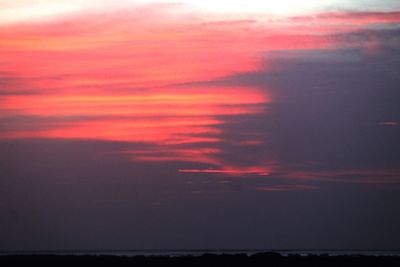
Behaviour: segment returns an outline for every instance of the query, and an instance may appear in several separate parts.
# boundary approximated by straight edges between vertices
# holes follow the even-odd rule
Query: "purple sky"
[[[382,7],[375,1],[367,1],[365,7],[333,1],[328,5],[298,3],[297,9],[252,1],[242,10],[239,2],[226,9],[206,1],[201,6],[186,0],[181,3],[121,1],[121,6],[104,1],[92,1],[93,7],[80,0],[56,2],[43,1],[35,7],[25,0],[0,2],[0,112],[0,250],[115,249],[400,249],[400,154],[400,74],[400,7],[392,0]]]

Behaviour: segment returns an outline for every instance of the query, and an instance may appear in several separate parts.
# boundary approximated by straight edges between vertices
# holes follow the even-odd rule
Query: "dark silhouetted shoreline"
[[[400,256],[376,256],[354,255],[345,255],[331,256],[327,254],[319,255],[306,255],[292,254],[285,256],[278,253],[270,252],[264,253],[257,253],[253,255],[248,255],[244,253],[232,254],[214,254],[208,253],[198,256],[192,256],[188,255],[182,256],[133,256],[93,255],[6,255],[0,256],[0,266],[30,266],[34,264],[38,266],[77,266],[77,264],[84,264],[84,266],[364,266],[400,266]]]

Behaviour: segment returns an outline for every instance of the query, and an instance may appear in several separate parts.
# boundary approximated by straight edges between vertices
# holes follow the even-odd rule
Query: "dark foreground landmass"
[[[60,255],[8,255],[0,256],[0,266],[79,266],[83,264],[83,266],[188,266],[268,266],[289,266],[293,267],[298,266],[358,266],[362,267],[369,266],[400,266],[400,256],[368,256],[356,255],[340,256],[318,255],[310,255],[306,256],[296,255],[283,256],[277,253],[258,253],[250,256],[243,254],[224,254],[220,255],[212,254],[205,254],[201,256],[134,256],[130,257],[126,256],[110,256],[104,255],[96,256],[90,255],[86,256]]]

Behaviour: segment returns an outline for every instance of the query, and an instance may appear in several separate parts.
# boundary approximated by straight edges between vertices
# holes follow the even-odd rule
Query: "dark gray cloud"
[[[290,248],[307,249],[311,248],[388,249],[396,248],[400,241],[396,234],[400,220],[398,204],[399,198],[398,192],[350,185],[338,185],[318,190],[291,192],[257,192],[248,182],[238,178],[227,184],[221,184],[217,178],[201,174],[193,176],[176,172],[174,163],[157,165],[133,162],[116,152],[126,148],[126,143],[53,140],[0,141],[0,164],[1,172],[0,187],[1,249],[114,249],[118,248],[135,249],[192,248],[196,249],[211,248],[272,248],[279,249]]]
[[[390,125],[381,122],[400,122],[400,77],[397,71],[400,67],[400,48],[388,47],[383,45],[377,54],[365,54],[361,48],[321,51],[276,52],[271,56],[274,60],[268,70],[236,75],[216,82],[217,84],[248,85],[260,87],[272,93],[276,101],[270,105],[268,114],[255,120],[250,127],[266,133],[268,144],[265,148],[276,154],[282,164],[293,164],[310,161],[316,163],[316,167],[324,169],[351,168],[395,168],[400,165],[400,158],[398,154],[400,147],[399,135],[400,127],[394,124]],[[224,125],[226,132],[235,132],[235,124]]]
[[[149,148],[149,144],[130,144],[121,142],[33,139],[0,141],[0,249],[145,249],[262,248],[333,249],[397,249],[400,244],[398,229],[400,218],[398,186],[382,187],[377,184],[354,184],[348,182],[366,179],[380,180],[385,170],[396,170],[400,164],[400,125],[383,123],[400,121],[399,88],[400,48],[383,42],[378,50],[366,51],[364,46],[326,51],[282,51],[266,55],[273,60],[271,69],[239,74],[216,81],[209,81],[198,85],[221,84],[257,86],[273,94],[275,102],[268,104],[266,115],[225,117],[226,124],[218,126],[224,133],[224,141],[217,145],[224,152],[219,156],[223,162],[247,166],[264,160],[277,162],[279,170],[267,177],[229,177],[225,175],[216,176],[205,173],[178,173],[177,169],[195,169],[200,164],[177,162],[157,162],[156,169],[153,162],[135,162],[120,151]],[[30,120],[32,129],[37,125],[34,117],[4,117],[5,128],[20,127]],[[293,188],[299,185],[317,186],[319,190],[279,191],[256,191],[255,188]],[[291,171],[312,176],[312,181],[299,181],[287,179]],[[244,146],[239,143],[252,138],[262,139],[265,143],[252,146]],[[40,122],[53,127],[57,119],[47,118]],[[179,147],[201,148],[203,144],[184,144]],[[368,170],[379,170],[372,177]],[[68,122],[80,118],[63,118]]]
[[[220,85],[225,86],[252,86],[260,88],[271,94],[274,100],[265,108],[269,111],[264,115],[224,117],[225,124],[218,126],[223,130],[225,143],[221,143],[221,160],[231,164],[249,166],[249,165],[276,164],[273,172],[265,179],[252,177],[260,180],[253,186],[260,186],[264,183],[269,186],[297,186],[287,178],[320,187],[326,182],[369,184],[373,187],[378,187],[379,183],[398,187],[400,180],[400,158],[398,152],[400,148],[400,142],[398,138],[400,134],[400,93],[399,89],[400,77],[397,70],[400,66],[400,47],[396,41],[400,35],[399,29],[383,30],[367,30],[334,36],[346,44],[342,48],[327,50],[274,51],[266,54],[266,67],[254,72],[242,73],[212,81],[208,81],[192,84],[196,86]],[[241,141],[252,138],[248,133],[256,137],[264,142],[253,146],[241,146]],[[369,45],[373,39],[373,50]]]

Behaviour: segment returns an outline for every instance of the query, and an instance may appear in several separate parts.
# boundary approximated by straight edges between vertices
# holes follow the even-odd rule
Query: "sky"
[[[0,250],[159,249],[337,249],[400,250],[400,90],[400,2],[394,0],[262,1],[120,0],[0,0]]]

